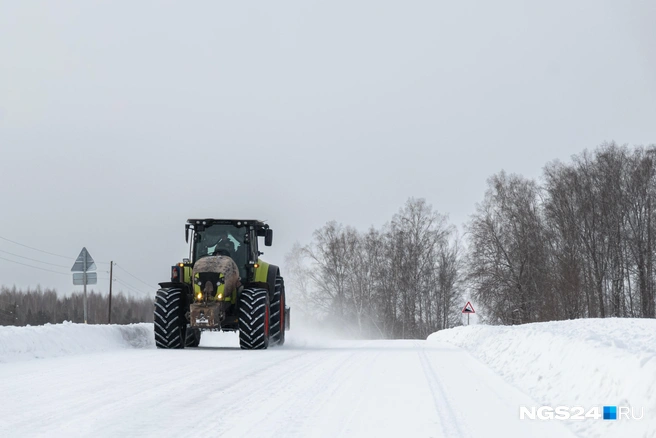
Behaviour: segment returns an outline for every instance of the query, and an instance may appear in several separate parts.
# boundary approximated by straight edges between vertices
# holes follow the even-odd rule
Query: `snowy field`
[[[0,327],[0,437],[183,437],[190,436],[223,437],[503,437],[654,437],[654,361],[656,326],[652,320],[588,320],[509,327],[470,326],[441,332],[425,340],[389,341],[338,341],[289,331],[287,345],[265,351],[240,351],[235,334],[204,334],[200,348],[181,350],[156,350],[153,344],[152,325],[98,326],[66,324],[37,327]],[[602,420],[562,421],[519,420],[519,406],[570,406],[626,405],[645,407],[643,420],[606,421]]]
[[[641,420],[619,419],[615,421],[588,419],[565,422],[572,431],[583,437],[656,437],[656,321],[641,319],[584,319],[578,320],[531,324],[511,327],[477,325],[442,331],[429,336],[428,341],[440,345],[447,342],[465,349],[510,383],[536,400],[539,406],[581,406],[587,409],[597,406],[631,406],[637,418],[644,407],[644,416]]]

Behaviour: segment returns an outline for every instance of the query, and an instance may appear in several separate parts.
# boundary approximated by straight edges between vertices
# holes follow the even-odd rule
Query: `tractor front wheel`
[[[158,290],[155,298],[154,319],[154,327],[155,341],[157,348],[168,349],[181,349],[185,347],[185,343],[186,321],[184,320],[183,305],[183,294],[181,288],[163,288]]]
[[[268,348],[269,342],[269,325],[270,321],[268,292],[266,289],[255,288],[251,289],[245,289],[241,292],[238,307],[239,334],[240,346],[243,349],[264,349]]]
[[[201,339],[201,333],[200,329],[196,328],[191,328],[189,325],[186,329],[186,336],[185,347],[198,347]]]

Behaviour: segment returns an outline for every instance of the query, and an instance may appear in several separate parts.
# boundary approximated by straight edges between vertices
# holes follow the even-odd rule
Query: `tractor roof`
[[[247,225],[253,225],[259,228],[269,228],[269,226],[263,221],[251,219],[220,219],[206,218],[204,219],[188,219],[186,223],[197,225],[195,224],[211,225],[215,224],[230,225],[240,226]]]

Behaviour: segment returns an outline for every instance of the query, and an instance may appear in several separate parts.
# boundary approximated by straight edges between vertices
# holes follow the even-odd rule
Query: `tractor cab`
[[[241,279],[247,281],[254,281],[254,271],[261,253],[258,248],[258,237],[265,237],[265,246],[271,246],[272,242],[273,232],[266,223],[256,220],[193,219],[189,219],[186,225],[185,234],[188,243],[191,230],[191,245],[190,250],[192,267],[202,257],[219,255],[231,257],[238,266]]]

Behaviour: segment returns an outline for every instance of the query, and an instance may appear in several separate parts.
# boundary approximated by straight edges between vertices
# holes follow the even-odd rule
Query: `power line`
[[[121,284],[125,287],[130,291],[143,295],[148,296],[152,295],[151,294],[140,290],[134,289],[133,286],[130,285],[124,282],[119,279],[115,279],[116,282]]]
[[[118,267],[129,275],[136,279],[145,285],[149,287],[153,287],[153,285],[146,282],[137,277],[126,270],[116,263],[114,263],[114,266]]]
[[[2,257],[0,259],[13,263],[32,268],[61,275],[69,275],[71,274],[44,268]],[[53,253],[29,246],[0,236],[0,239],[46,254],[58,257],[69,259],[73,258],[59,254]],[[46,262],[28,257],[23,256],[6,251],[0,249],[0,252],[28,260],[56,267],[67,268],[67,266],[60,265]],[[125,286],[130,291],[140,294],[149,296],[150,294],[140,290],[133,286],[116,278],[115,280]],[[152,285],[146,282],[115,263],[114,266],[117,266],[130,276],[147,286],[152,288]],[[109,262],[95,261],[98,264],[109,264]],[[108,280],[108,278],[98,278],[98,280]]]
[[[0,236],[0,239],[13,243],[17,245],[21,246],[40,252],[50,255],[68,259],[69,260],[74,259],[74,257],[66,256],[46,251],[26,245],[12,240],[4,237]],[[100,264],[107,264],[107,265],[111,262],[99,261],[95,261],[95,263]],[[21,257],[23,256],[19,256],[17,257]],[[46,262],[42,262],[40,263],[44,263]],[[56,265],[54,266],[58,266],[60,265]],[[6,251],[1,251],[4,252]],[[37,261],[39,260],[34,260]]]
[[[126,285],[132,287],[133,289],[137,289],[135,286],[128,282],[124,280],[121,280],[121,279],[120,275],[118,278],[116,272],[114,272],[113,275],[113,281],[117,281],[121,282]],[[109,271],[106,271],[107,274],[109,274]],[[113,265],[116,266],[116,264]]]
[[[0,239],[13,243],[17,245],[21,246],[37,251],[47,254],[59,257],[65,258],[70,260],[72,257],[49,252],[36,248],[28,246],[12,240],[8,239],[4,237],[0,236]]]
[[[134,292],[141,294],[147,293],[141,290],[137,287],[125,280],[123,280],[119,277],[118,279],[115,271],[114,273],[114,277],[113,281],[117,282],[123,285],[131,291]]]
[[[67,268],[67,266],[50,263],[35,259],[34,259],[16,254],[7,251],[1,250],[0,251],[0,252],[4,253],[21,258],[49,265],[58,267]]]
[[[0,258],[2,260],[3,260],[22,265],[45,271],[56,273],[62,275],[70,275],[70,273],[65,273],[58,271],[56,271],[31,265],[24,263],[1,257]]]

